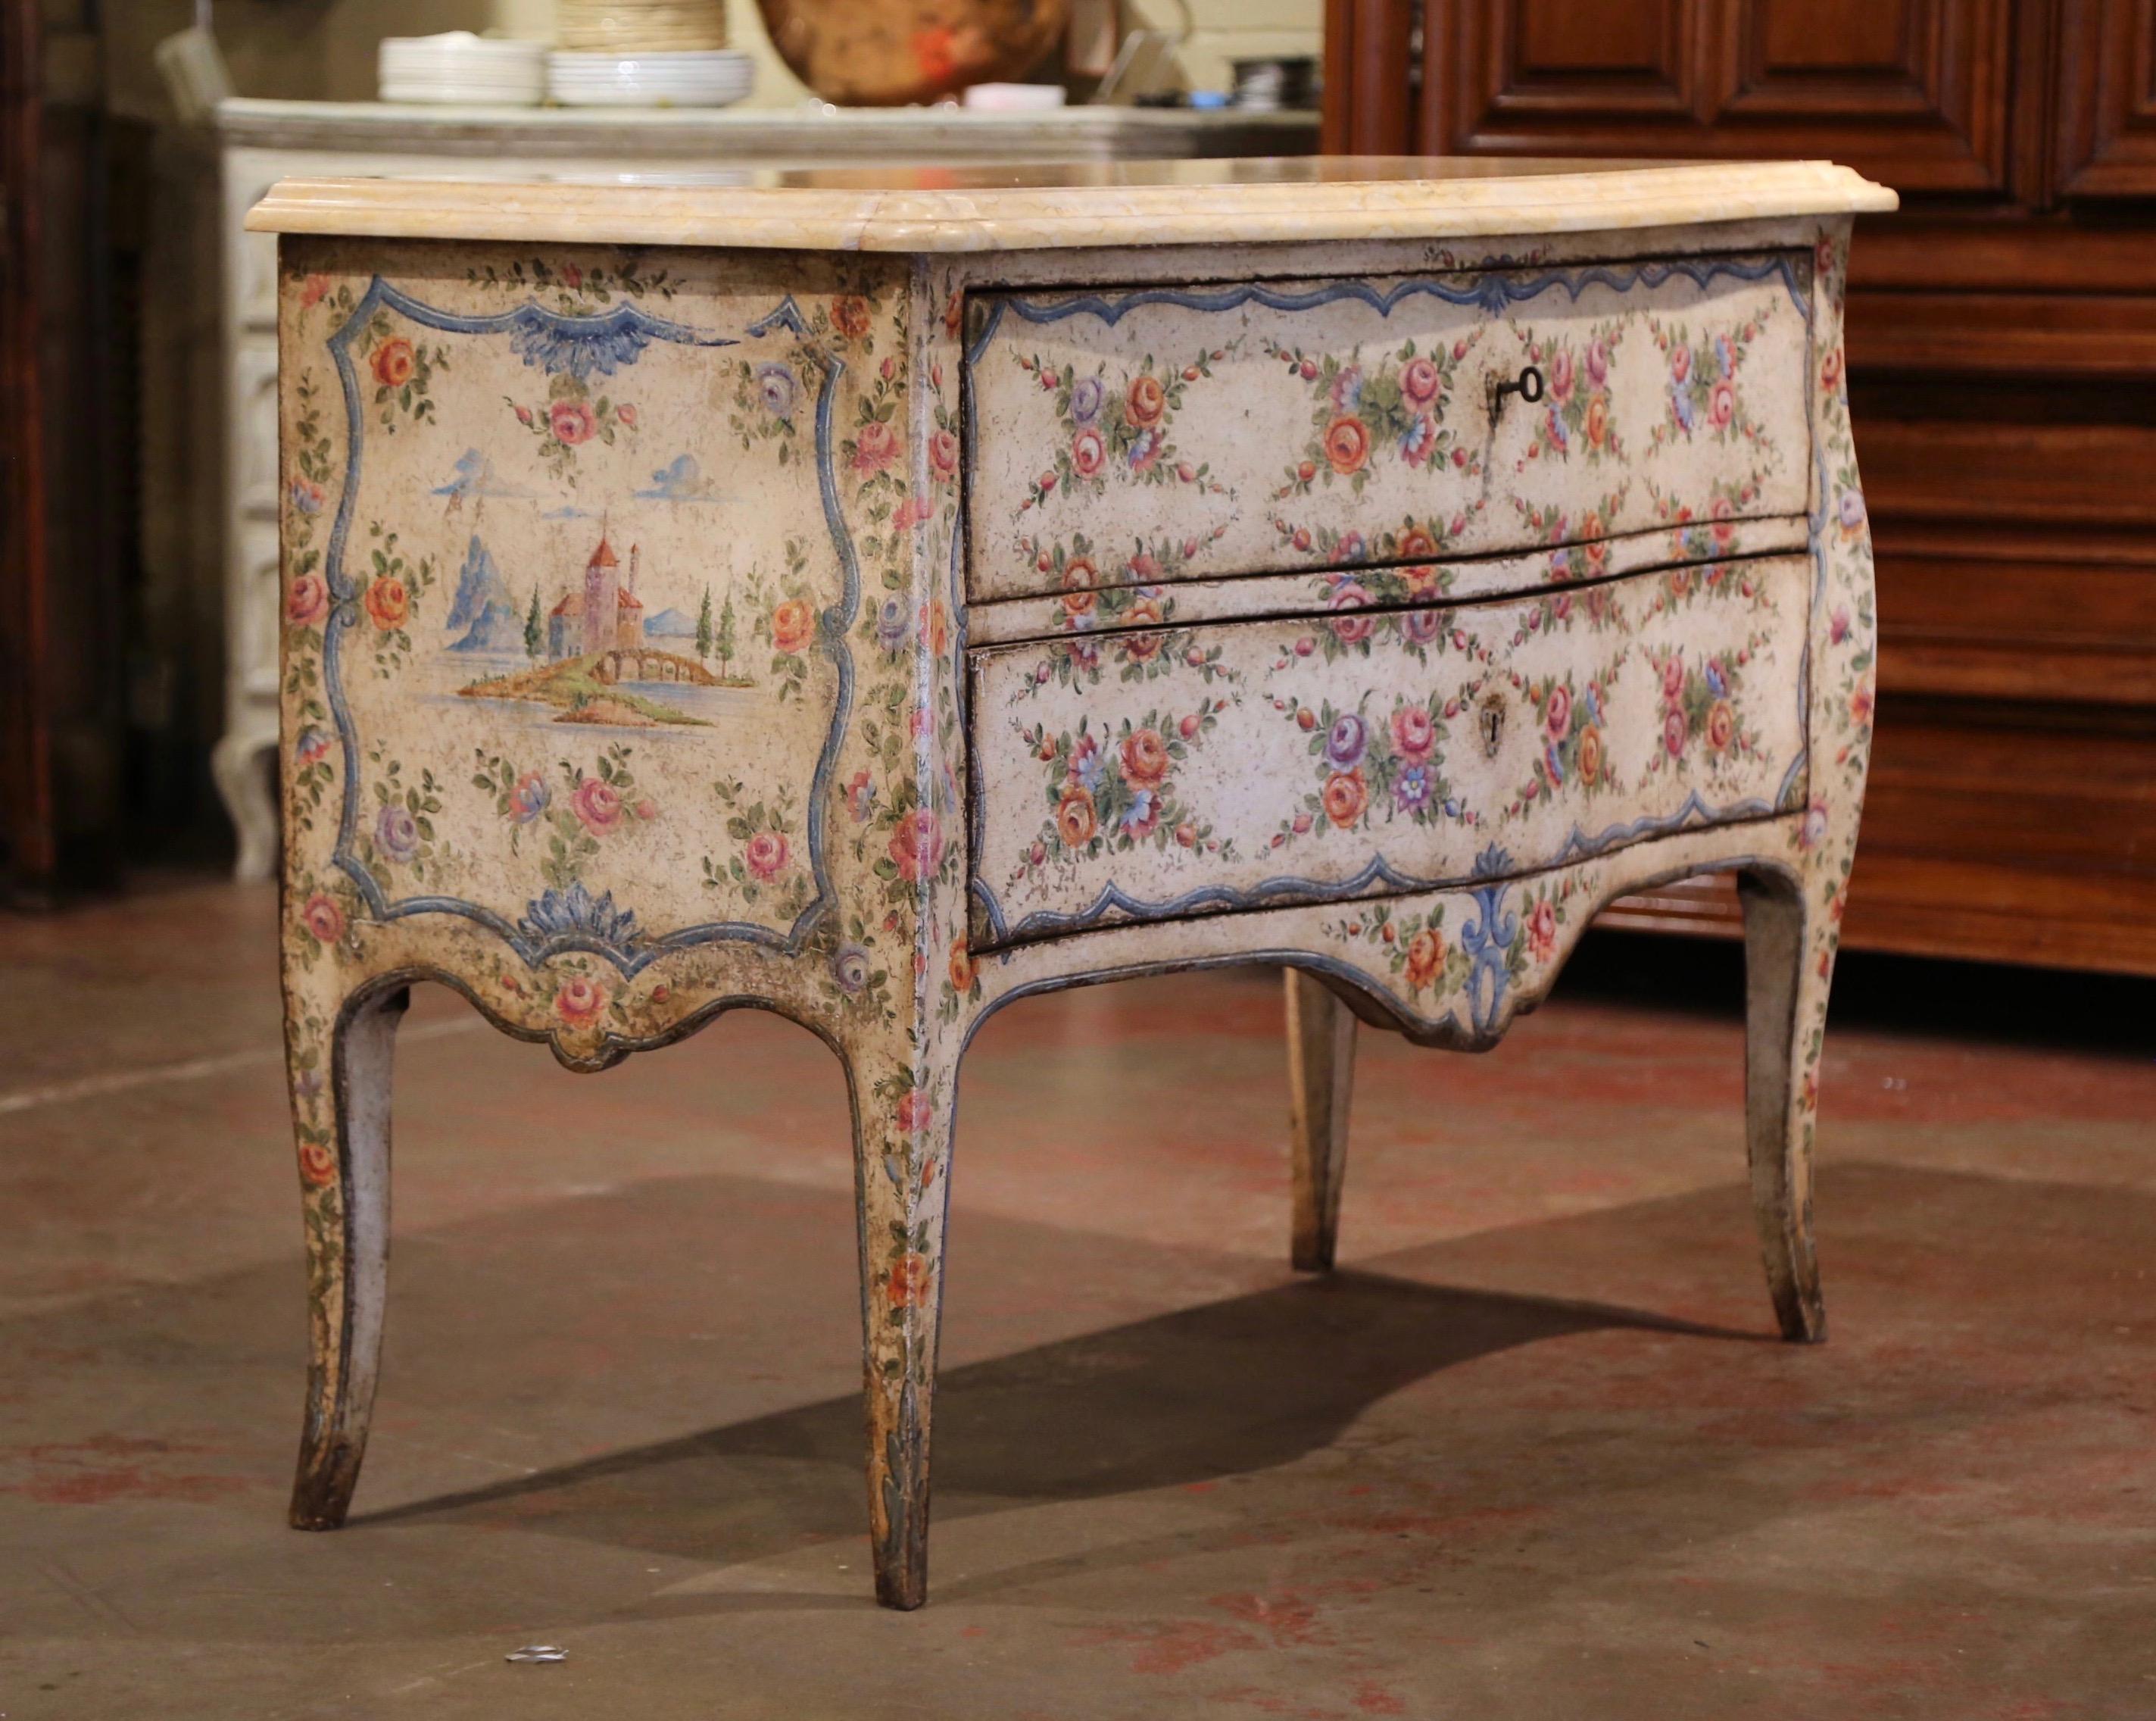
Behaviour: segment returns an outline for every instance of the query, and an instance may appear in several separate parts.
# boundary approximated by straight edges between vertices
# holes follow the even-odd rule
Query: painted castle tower
[[[615,644],[617,606],[619,593],[618,562],[603,532],[583,572],[582,650],[588,655],[613,649]]]
[[[556,659],[639,648],[644,641],[644,605],[634,592],[641,547],[632,545],[627,583],[620,583],[618,560],[604,532],[585,568],[582,589],[572,588],[548,614],[548,655]]]

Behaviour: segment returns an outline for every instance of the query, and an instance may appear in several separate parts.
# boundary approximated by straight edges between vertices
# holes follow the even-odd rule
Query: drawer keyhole
[[[1505,727],[1507,707],[1502,694],[1493,693],[1486,696],[1478,710],[1478,723],[1484,752],[1486,758],[1494,759],[1499,753]]]
[[[1545,387],[1543,375],[1537,367],[1531,364],[1523,367],[1517,379],[1496,383],[1493,392],[1492,414],[1502,408],[1508,394],[1517,393],[1523,401],[1530,404],[1539,403],[1543,398]]]

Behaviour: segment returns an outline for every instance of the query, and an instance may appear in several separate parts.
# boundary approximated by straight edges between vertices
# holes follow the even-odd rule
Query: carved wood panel
[[[1830,156],[1906,191],[1986,192],[2005,188],[2008,164],[2010,0],[1661,0],[1622,8],[1593,0],[1430,0],[1419,146],[1430,152],[1558,153],[1625,150],[1667,155]]]
[[[2073,198],[2146,198],[2156,195],[2156,4],[2150,0],[2071,0],[2063,7],[2059,44],[2059,85],[2056,185],[2061,194]]]

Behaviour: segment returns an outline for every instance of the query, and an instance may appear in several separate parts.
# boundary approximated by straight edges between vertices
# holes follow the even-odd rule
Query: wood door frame
[[[41,22],[36,0],[0,0],[0,184],[6,202],[0,248],[0,792],[7,804],[0,817],[0,855],[18,893],[42,893],[57,866],[57,844],[44,683],[48,568],[43,426],[39,203],[42,165]]]

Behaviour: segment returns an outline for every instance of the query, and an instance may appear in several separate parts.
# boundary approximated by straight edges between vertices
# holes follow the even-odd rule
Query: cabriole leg
[[[344,1522],[363,1458],[379,1361],[388,1251],[392,1057],[396,1026],[408,1004],[408,990],[398,987],[348,1004],[305,976],[288,979],[287,1050],[305,1210],[308,1268],[311,1359],[300,1448],[290,1513],[291,1525],[302,1529],[334,1529]]]
[[[1746,1119],[1751,1187],[1771,1297],[1783,1336],[1793,1342],[1820,1342],[1826,1333],[1814,1241],[1811,1189],[1815,1087],[1830,970],[1830,953],[1813,954],[1812,917],[1819,912],[1802,884],[1770,874],[1746,874],[1739,881],[1744,920],[1747,975]]]
[[[956,1073],[867,1048],[850,1056],[856,1153],[871,1539],[878,1600],[886,1606],[911,1611],[926,1601],[931,1425],[944,1263],[944,1237]]]
[[[1355,1017],[1319,979],[1292,967],[1285,971],[1293,1169],[1292,1266],[1301,1271],[1329,1272],[1334,1264],[1346,1149],[1357,1024]]]

